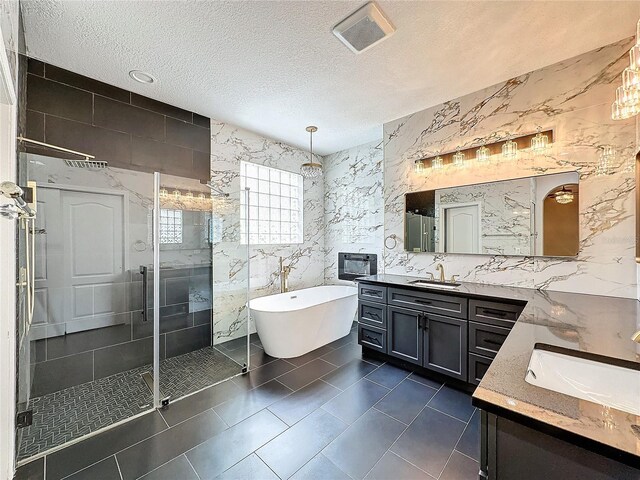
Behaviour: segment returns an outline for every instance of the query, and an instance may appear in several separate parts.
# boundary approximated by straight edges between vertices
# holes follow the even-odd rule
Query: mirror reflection
[[[405,195],[405,251],[414,252],[501,255],[549,256],[576,256],[579,249],[579,177],[577,172],[569,172],[410,193]]]

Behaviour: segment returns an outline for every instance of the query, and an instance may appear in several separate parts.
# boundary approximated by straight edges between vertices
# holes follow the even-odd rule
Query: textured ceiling
[[[484,2],[378,1],[398,30],[392,37],[360,55],[354,55],[330,33],[334,25],[366,1],[114,1],[22,0],[28,55],[114,85],[230,123],[293,145],[308,148],[307,124],[316,124],[320,129],[313,139],[316,153],[325,154],[381,138],[383,123],[632,35],[640,12],[640,2]],[[134,83],[127,74],[132,69],[146,70],[159,80],[151,86]]]

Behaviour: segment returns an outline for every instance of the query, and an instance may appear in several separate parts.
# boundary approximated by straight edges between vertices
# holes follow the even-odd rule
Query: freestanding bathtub
[[[349,334],[357,309],[357,288],[349,286],[319,286],[300,290],[267,296],[250,300],[251,317],[255,322],[257,331],[265,351],[268,355],[279,358],[290,358],[300,356]]]

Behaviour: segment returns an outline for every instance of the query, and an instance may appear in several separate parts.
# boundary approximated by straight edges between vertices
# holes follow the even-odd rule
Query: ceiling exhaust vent
[[[354,53],[359,54],[377,44],[395,32],[395,28],[385,16],[378,6],[374,2],[370,2],[362,7],[342,21],[333,28],[333,33]]]

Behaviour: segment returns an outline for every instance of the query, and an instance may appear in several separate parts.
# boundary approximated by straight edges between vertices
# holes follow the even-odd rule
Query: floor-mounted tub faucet
[[[280,267],[281,293],[285,293],[288,292],[288,276],[291,270],[291,266],[285,266],[283,263],[283,257],[280,257]]]

